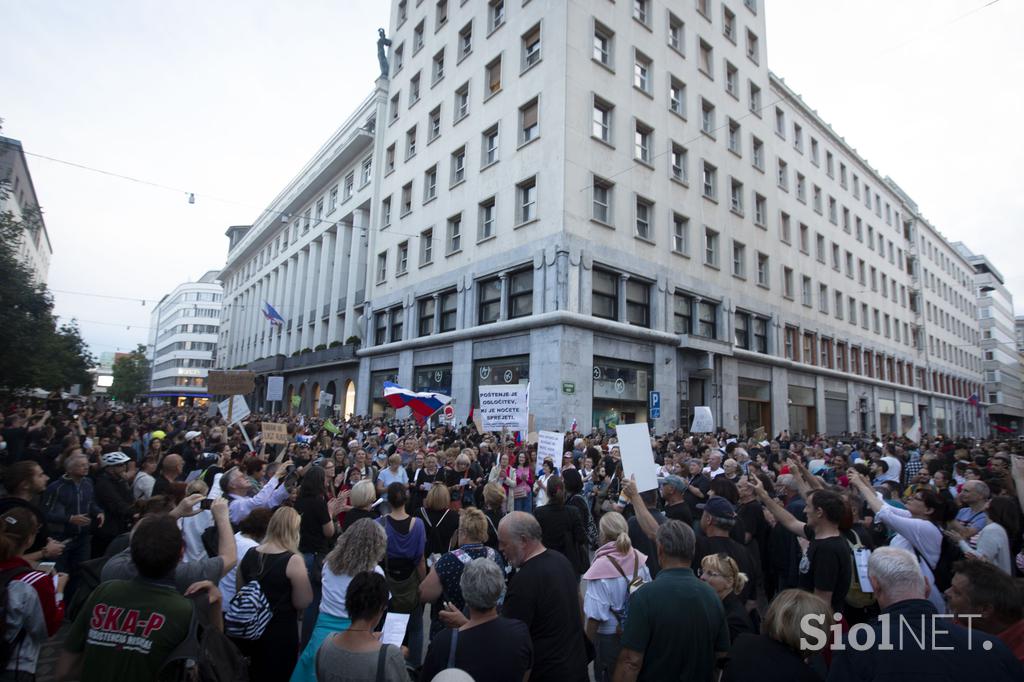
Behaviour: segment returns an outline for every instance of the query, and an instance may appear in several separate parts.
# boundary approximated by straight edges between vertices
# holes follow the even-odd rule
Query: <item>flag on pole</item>
[[[576,433],[578,428],[578,423],[576,418],[574,417],[571,424],[570,429],[571,433]]]
[[[333,424],[333,422],[329,419],[324,422],[323,429],[334,435],[339,435],[341,432],[339,428]]]
[[[385,381],[383,398],[394,408],[410,407],[415,417],[421,423],[450,402],[452,397],[430,391],[416,392],[402,387],[394,383]]]
[[[265,317],[270,323],[273,326],[282,326],[284,323],[284,319],[268,301],[264,303],[263,313]]]

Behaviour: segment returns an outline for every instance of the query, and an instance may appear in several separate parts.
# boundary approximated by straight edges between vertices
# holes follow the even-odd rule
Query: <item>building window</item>
[[[391,144],[386,150],[385,161],[385,173],[389,174],[395,170],[395,157],[396,153],[395,144]]]
[[[533,66],[541,60],[541,26],[538,24],[522,35],[522,70],[526,70]]]
[[[740,348],[749,350],[750,346],[749,326],[750,322],[750,318],[749,314],[742,312],[737,312],[734,317],[734,344]]]
[[[764,145],[762,141],[755,136],[751,136],[752,146],[752,165],[759,170],[764,171]]]
[[[611,144],[612,140],[611,132],[612,128],[612,117],[614,106],[611,104],[595,96],[594,99],[592,117],[592,135],[596,138],[606,143]]]
[[[466,154],[465,147],[463,146],[454,151],[451,156],[451,185],[453,186],[458,184],[465,180]]]
[[[467,82],[455,91],[454,110],[455,108],[454,118],[454,122],[457,123],[468,115],[469,111],[469,83]]]
[[[412,181],[402,187],[402,195],[401,218],[412,212]]]
[[[635,50],[634,59],[634,74],[633,83],[634,87],[648,94],[652,92],[651,87],[652,73],[651,75],[652,61],[648,57],[639,51]]]
[[[507,285],[509,290],[508,301],[509,308],[508,318],[513,319],[532,315],[533,291],[533,269],[526,269],[508,276]]]
[[[702,39],[699,42],[699,56],[698,67],[701,72],[709,78],[713,79],[713,47]]]
[[[738,82],[739,80],[738,69],[730,63],[726,61],[726,76],[725,87],[727,93],[737,99],[739,98]]]
[[[613,68],[613,56],[614,32],[602,24],[595,22],[593,44],[593,50],[592,59],[609,68]]]
[[[812,307],[812,282],[810,276],[802,276],[802,304],[807,307]]]
[[[354,192],[354,173],[350,173],[345,176],[343,187],[344,187],[344,201],[348,201],[352,196]]]
[[[447,242],[446,255],[451,255],[461,251],[461,237],[462,217],[460,213],[448,219],[447,224]]]
[[[649,24],[650,16],[650,0],[633,0],[632,17],[638,21],[646,25]]]
[[[487,90],[487,97],[492,96],[500,91],[502,87],[502,79],[501,72],[502,62],[500,54],[487,65],[485,72],[485,82]]]
[[[652,158],[652,145],[653,129],[638,120],[635,127],[634,144],[634,159],[650,165]]]
[[[441,333],[445,332],[452,331],[456,328],[457,308],[457,291],[450,291],[441,294],[440,299],[440,322],[439,329]]]
[[[339,190],[337,186],[333,186],[329,192],[328,209],[328,216],[336,210],[338,203],[338,198]]]
[[[749,30],[747,32],[746,49],[746,53],[749,59],[755,63],[759,63],[759,43],[758,36]]]
[[[688,183],[688,153],[685,148],[673,142],[671,152],[671,172],[674,179],[684,184]]]
[[[421,267],[432,263],[432,259],[433,247],[432,243],[433,235],[433,229],[429,228],[420,233],[420,265]]]
[[[670,12],[668,24],[668,45],[678,52],[683,52],[685,43],[685,29],[684,22],[676,16]]]
[[[689,219],[677,213],[673,213],[673,220],[672,248],[675,253],[684,254],[689,254]]]
[[[409,105],[409,109],[420,100],[420,74],[416,73],[410,80]]]
[[[437,169],[436,165],[430,168],[425,172],[424,181],[424,203],[427,203],[437,197]]]
[[[738,156],[742,156],[741,143],[741,128],[739,123],[730,118],[728,121],[727,146],[729,150]]]
[[[819,311],[828,315],[829,309],[829,295],[828,286],[825,284],[819,284]]]
[[[445,57],[445,52],[443,48],[433,57],[432,64],[432,84],[436,84],[444,77]]]
[[[517,219],[517,225],[523,224],[537,218],[537,209],[536,205],[537,197],[537,186],[536,175],[516,185],[517,206],[516,205]]]
[[[684,83],[673,76],[670,80],[669,107],[670,111],[686,119],[685,97],[686,99],[686,86]]]
[[[414,27],[413,38],[413,53],[414,55],[424,46],[424,37],[425,21],[421,21]]]
[[[705,227],[704,250],[704,263],[709,266],[718,267],[718,255],[719,233],[709,227]]]
[[[754,224],[759,227],[766,228],[767,201],[765,197],[755,192],[754,197]]]
[[[414,126],[406,132],[406,160],[413,158],[416,154],[416,135],[417,133],[416,126]]]
[[[505,11],[504,0],[492,0],[489,4],[489,26],[491,31],[493,31],[500,27],[504,23],[505,17]]]
[[[496,124],[486,130],[482,135],[482,166],[485,167],[497,162],[498,158],[499,132],[498,124]]]
[[[706,161],[702,161],[702,193],[704,197],[717,202],[717,169]]]
[[[730,178],[730,210],[742,216],[744,212],[743,195],[743,184],[734,178]]]
[[[775,130],[776,134],[784,139],[786,134],[785,114],[781,108],[777,107],[775,109]]]
[[[396,267],[396,276],[401,275],[406,273],[408,268],[408,245],[409,247],[408,239],[398,244]]]
[[[458,60],[460,61],[471,53],[473,47],[472,22],[468,22],[459,32],[458,45]]]
[[[701,100],[701,131],[705,134],[713,138],[715,137],[715,130],[716,126],[715,119],[715,106],[703,98]]]
[[[732,254],[732,274],[737,277],[746,279],[746,267],[745,245],[734,240]]]
[[[673,333],[687,335],[692,334],[692,298],[682,293],[676,292],[673,297]]]
[[[653,219],[653,203],[641,197],[637,197],[635,211],[635,222],[636,236],[650,241],[653,229],[652,223]]]
[[[698,318],[697,335],[712,339],[717,338],[717,310],[718,304],[710,301],[702,300],[698,305]]]
[[[783,160],[778,158],[777,183],[778,187],[788,192],[788,164]]]
[[[762,108],[761,89],[751,81],[749,84],[749,111],[759,117],[760,117]]]
[[[784,297],[792,300],[794,298],[793,283],[793,271],[790,267],[783,266],[783,293]]]
[[[784,351],[786,359],[794,361],[799,361],[798,330],[795,328],[787,326],[784,331]]]
[[[374,345],[380,345],[387,343],[388,317],[387,312],[377,312],[374,319]]]
[[[520,107],[519,111],[520,129],[520,144],[524,144],[533,140],[539,137],[538,111],[539,105],[537,98]]]
[[[382,214],[381,223],[382,227],[388,227],[391,223],[391,195],[382,199]]]
[[[793,127],[793,145],[796,150],[801,153],[803,152],[803,132],[802,128],[799,124],[794,122]]]
[[[431,335],[434,329],[434,322],[436,306],[436,299],[432,297],[428,297],[420,300],[418,303],[418,336],[423,337]]]
[[[479,217],[478,242],[487,239],[494,235],[496,211],[495,197],[487,199],[479,204]]]
[[[377,260],[376,277],[376,281],[378,284],[382,283],[386,280],[387,268],[387,250],[378,254]]]
[[[769,269],[770,267],[769,256],[759,252],[757,255],[757,284],[765,288],[770,288],[770,273]]]
[[[736,42],[736,18],[734,13],[727,7],[723,4],[723,35],[730,41],[734,43]]]
[[[435,31],[440,29],[447,23],[448,17],[448,0],[438,0],[435,10]]]
[[[395,121],[399,118],[400,110],[400,93],[396,93],[390,100],[389,111],[390,117],[390,121]]]
[[[609,271],[596,268],[592,271],[592,311],[594,316],[611,320],[618,320],[618,275]]]
[[[500,316],[501,302],[501,280],[497,277],[482,281],[479,285],[478,324],[487,324],[497,322]]]
[[[626,315],[628,323],[635,326],[650,327],[650,284],[646,282],[630,279],[626,283]]]
[[[607,225],[613,225],[612,208],[612,203],[613,183],[598,177],[594,175],[593,180],[593,191],[592,218],[597,221]]]
[[[431,142],[440,136],[441,128],[441,112],[440,105],[430,112],[428,119],[428,125],[429,129],[428,134],[428,142]]]

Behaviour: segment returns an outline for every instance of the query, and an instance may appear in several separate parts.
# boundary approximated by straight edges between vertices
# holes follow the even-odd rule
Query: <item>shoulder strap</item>
[[[386,678],[386,666],[387,650],[390,645],[388,644],[383,644],[379,650],[377,665],[376,682],[385,682]]]
[[[459,628],[452,629],[452,633],[447,664],[446,668],[455,668],[455,659],[457,648]]]
[[[640,564],[639,556],[634,549],[634,571],[633,580],[630,582],[635,582],[639,576],[639,572]]]
[[[629,580],[626,575],[621,566],[612,556],[606,554],[606,557],[615,568],[620,574],[628,582]]]
[[[420,515],[424,520],[429,529],[433,530],[434,526],[430,523],[429,518],[424,507],[421,507],[419,511]]]

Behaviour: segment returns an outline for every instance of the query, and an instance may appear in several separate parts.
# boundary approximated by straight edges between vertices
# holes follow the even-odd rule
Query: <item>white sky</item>
[[[224,265],[227,225],[250,223],[369,92],[377,73],[376,28],[387,24],[388,0],[219,1],[0,0],[0,109],[4,135],[22,140],[26,150],[177,188],[180,192],[134,183],[32,157],[28,160],[54,248],[49,277],[59,315],[77,317],[94,354],[145,344],[151,304],[62,293],[70,291],[158,300],[178,284]],[[1024,118],[1024,60],[1019,42],[1024,2],[1006,0],[957,20],[988,0],[767,0],[769,65],[883,175],[889,175],[917,201],[923,213],[951,240],[962,240],[994,262],[1019,300],[1024,300],[1024,260],[1017,254],[1023,242],[1024,200],[1018,187],[1024,142],[1014,131]],[[188,205],[186,192],[196,193],[196,204]]]

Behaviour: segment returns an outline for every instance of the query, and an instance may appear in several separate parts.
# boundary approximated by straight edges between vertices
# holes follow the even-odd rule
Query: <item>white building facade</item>
[[[151,314],[148,354],[151,367],[150,397],[163,399],[179,405],[207,399],[206,380],[209,369],[214,367],[222,306],[223,290],[216,269],[205,273],[198,281],[181,284],[161,299]]]
[[[24,226],[18,245],[18,259],[30,268],[36,283],[43,284],[47,282],[49,265],[52,257],[52,249],[45,223],[41,214],[34,214],[39,208],[39,202],[25,156],[21,142],[13,139],[0,136],[0,181],[3,185],[3,190],[0,194],[0,212],[11,212],[15,219],[23,222]]]
[[[953,245],[966,257],[973,267],[981,338],[982,364],[984,375],[984,391],[980,398],[988,404],[987,409],[992,425],[1008,429],[1019,435],[1021,428],[1021,420],[1024,415],[1024,380],[1017,343],[1013,298],[1000,272],[986,256],[974,254],[966,245],[958,242]]]
[[[453,395],[458,419],[465,419],[481,384],[527,383],[538,429],[565,429],[575,418],[582,428],[650,420],[658,432],[689,426],[694,406],[711,406],[717,424],[732,432],[903,432],[919,417],[926,432],[977,433],[982,418],[966,400],[981,389],[981,363],[970,265],[921,217],[917,207],[891,180],[880,175],[766,67],[764,8],[759,0],[699,0],[693,3],[547,1],[479,2],[394,0],[389,75],[377,82],[375,135],[364,217],[368,228],[361,317],[345,316],[362,341],[353,378],[346,360],[328,361],[317,380],[355,380],[355,413],[383,413],[382,381]],[[308,341],[226,357],[225,366],[281,363]],[[312,390],[309,379],[282,366],[296,390]],[[230,336],[230,344],[250,343],[266,330]],[[660,395],[660,416],[649,411],[652,390]],[[330,182],[302,182],[324,193]],[[320,291],[308,284],[292,297]]]

